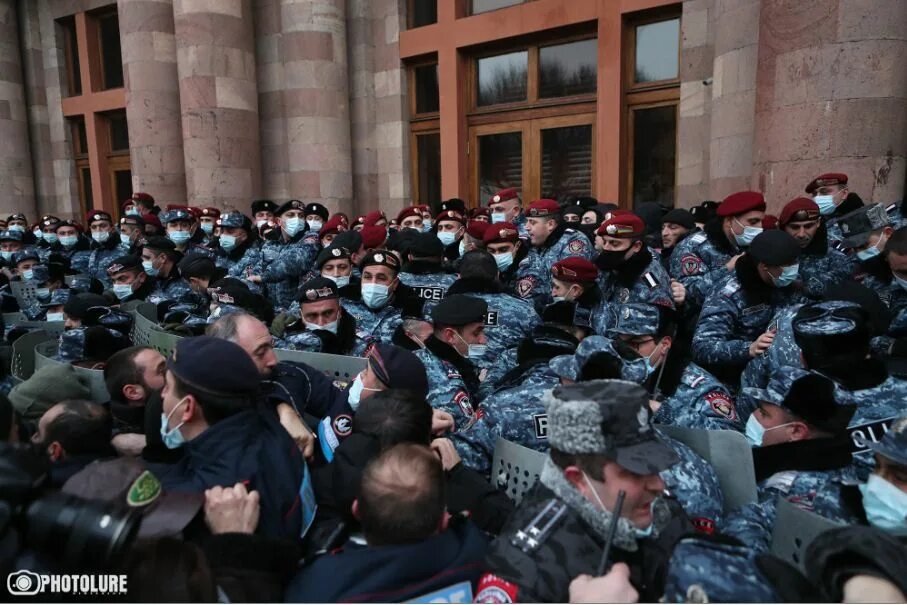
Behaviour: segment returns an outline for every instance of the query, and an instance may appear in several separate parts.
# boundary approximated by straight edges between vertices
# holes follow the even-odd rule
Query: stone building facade
[[[628,206],[649,199],[683,207],[748,188],[763,190],[775,211],[824,170],[849,173],[853,190],[872,202],[903,199],[907,160],[907,5],[904,0],[566,0],[0,0],[0,214],[79,216],[90,206],[113,210],[128,190],[148,191],[160,202],[245,209],[254,198],[320,200],[332,209],[361,214],[377,207],[391,213],[408,204],[457,196],[481,204],[488,188],[505,184],[522,188],[525,196],[590,194]],[[501,98],[482,101],[489,72]],[[676,57],[671,42],[671,22],[676,23]],[[647,79],[642,68],[664,73]]]

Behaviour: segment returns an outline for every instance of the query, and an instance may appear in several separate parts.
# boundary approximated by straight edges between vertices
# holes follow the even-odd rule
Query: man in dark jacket
[[[446,594],[445,602],[470,602],[473,588],[482,568],[482,560],[487,549],[487,538],[467,519],[451,521],[445,506],[445,484],[442,464],[428,447],[407,442],[390,448],[369,464],[362,474],[361,489],[352,506],[353,513],[360,521],[367,546],[350,542],[341,549],[321,556],[302,568],[291,582],[286,594],[287,602],[337,602],[348,601],[399,602],[416,598],[434,600]]]
[[[669,558],[677,540],[692,527],[677,502],[662,497],[665,486],[658,473],[679,461],[676,453],[658,437],[650,424],[647,393],[640,387],[620,380],[600,380],[558,387],[545,396],[548,406],[548,437],[552,449],[541,471],[539,482],[522,502],[491,549],[486,561],[488,573],[480,580],[476,602],[567,602],[571,580],[582,574],[596,575],[620,492],[626,493],[607,563],[622,562],[630,567],[630,581],[643,602],[655,602],[662,596]]]

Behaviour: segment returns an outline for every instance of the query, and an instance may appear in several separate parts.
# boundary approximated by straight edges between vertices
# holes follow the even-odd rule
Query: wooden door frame
[[[627,153],[626,159],[627,167],[627,177],[625,185],[626,207],[632,210],[634,206],[634,185],[635,151],[636,146],[634,112],[640,110],[652,109],[662,107],[673,106],[675,110],[675,184],[674,189],[675,193],[672,205],[676,203],[677,181],[679,158],[677,129],[679,117],[679,100],[671,98],[636,104],[627,106],[626,111]]]
[[[515,121],[473,126],[469,127],[468,134],[467,155],[469,159],[469,183],[470,199],[466,201],[470,207],[480,207],[484,205],[484,200],[480,197],[478,173],[479,169],[479,150],[478,137],[483,136],[519,132],[521,136],[522,174],[522,182],[518,186],[511,183],[510,187],[518,187],[521,199],[527,199],[527,166],[531,158],[529,146],[530,136],[528,121]]]

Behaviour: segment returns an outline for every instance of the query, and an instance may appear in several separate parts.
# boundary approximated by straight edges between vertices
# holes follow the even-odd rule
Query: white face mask
[[[46,320],[49,322],[60,322],[64,321],[64,317],[63,312],[58,312],[54,313],[48,312],[46,315]]]
[[[339,320],[335,320],[335,321],[322,325],[317,324],[308,322],[304,322],[305,327],[310,331],[319,330],[324,330],[336,334],[338,333]]]
[[[448,246],[456,241],[456,234],[453,232],[438,232],[437,236],[444,246]]]
[[[742,247],[749,246],[755,238],[757,236],[763,232],[763,228],[759,227],[745,226],[734,217],[734,222],[738,225],[743,228],[743,233],[739,235],[734,232],[734,237],[738,245]]]
[[[100,243],[104,243],[109,240],[110,233],[106,231],[92,231],[92,238],[95,242]]]
[[[338,288],[342,288],[350,284],[350,276],[336,276],[324,275],[323,277],[330,279],[335,282]]]
[[[766,430],[756,418],[755,411],[749,418],[746,424],[745,436],[753,447],[762,447],[765,433],[793,424],[793,422],[786,423],[767,429]]]
[[[323,226],[323,222],[319,220],[318,221],[314,220],[308,222],[310,231],[320,231]]]

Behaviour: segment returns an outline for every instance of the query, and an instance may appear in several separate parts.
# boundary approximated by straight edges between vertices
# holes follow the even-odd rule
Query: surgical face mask
[[[12,251],[0,251],[0,255],[3,259],[7,261],[11,260],[13,253]]]
[[[127,298],[132,295],[133,290],[131,284],[114,284],[112,290],[119,300],[123,300]]]
[[[153,261],[148,260],[144,260],[142,263],[144,271],[148,275],[153,277],[158,275],[159,269],[154,266]]]
[[[433,223],[432,219],[425,219],[424,217],[423,222],[422,232],[427,232],[431,230]]]
[[[466,357],[469,359],[474,360],[482,359],[485,355],[487,351],[487,345],[483,344],[473,344],[467,343],[463,337],[458,332],[454,332],[457,336],[467,347],[467,353]]]
[[[504,272],[512,265],[513,261],[513,254],[509,252],[497,254],[493,255],[499,271]]]
[[[50,232],[48,232],[43,235],[44,240],[50,244],[56,243],[58,240],[56,233]]]
[[[142,212],[137,208],[133,207],[126,211],[126,215],[129,216],[142,216]]]
[[[749,418],[746,424],[746,428],[745,435],[747,439],[753,447],[762,447],[765,433],[793,424],[792,422],[785,423],[766,430],[756,418],[756,413],[754,412]]]
[[[179,429],[185,424],[181,423],[172,429],[168,428],[170,416],[174,413],[185,400],[183,399],[171,410],[170,415],[162,412],[161,417],[161,423],[160,432],[164,445],[169,449],[176,449],[183,445],[186,441]]]
[[[22,275],[23,279],[27,280],[31,280],[34,278],[34,274],[32,269],[27,269],[22,272]]]
[[[383,307],[388,301],[390,297],[390,291],[388,286],[380,284],[368,283],[363,283],[361,287],[362,300],[370,309],[377,309]]]
[[[301,227],[301,220],[297,217],[293,217],[284,220],[282,228],[290,237],[294,237],[299,231]]]
[[[109,240],[110,233],[106,231],[92,231],[92,238],[95,242],[100,243],[104,243]]]
[[[456,234],[453,232],[438,232],[437,236],[444,246],[448,246],[456,241]]]
[[[39,240],[43,239],[43,231],[40,229],[36,229],[32,231],[37,240]]]
[[[219,241],[220,245],[224,250],[229,251],[233,250],[236,246],[236,237],[234,236],[224,234],[220,236]]]
[[[191,237],[191,233],[187,231],[167,231],[167,237],[177,245],[181,245],[186,243]]]
[[[491,223],[502,223],[507,221],[506,213],[491,213]]]
[[[319,220],[319,221],[312,220],[314,221],[308,221],[309,229],[309,230],[314,231],[320,231],[323,226],[323,222]]]
[[[36,291],[36,296],[41,299],[45,299],[49,298],[50,294],[50,289],[48,288],[37,288]]]
[[[63,312],[59,312],[53,313],[48,312],[46,315],[46,320],[49,322],[55,322],[60,321],[60,322],[64,321]]]
[[[346,287],[350,282],[350,276],[332,276],[326,275],[325,277],[334,281],[338,288]]]
[[[871,525],[887,532],[897,535],[907,535],[907,494],[888,481],[876,474],[871,474],[867,482],[859,486],[867,519]]]
[[[795,281],[798,276],[799,267],[798,263],[790,266],[782,267],[782,272],[778,277],[770,276],[775,287],[782,288],[791,285]]]
[[[26,230],[24,226],[16,224],[14,225],[10,225],[8,228],[9,231],[23,232]]]
[[[204,223],[200,223],[200,227],[203,232],[209,235],[213,234],[214,228],[214,223],[205,222]]]
[[[353,410],[353,412],[357,410],[361,400],[361,395],[363,391],[378,392],[382,390],[380,389],[365,387],[362,377],[362,373],[359,373],[355,378],[348,392],[348,402]]]
[[[657,367],[653,361],[653,359],[659,351],[661,345],[659,344],[648,357],[643,357],[646,369],[646,374],[647,378],[656,372]]]
[[[324,330],[332,333],[337,335],[339,324],[339,319],[324,325],[317,324],[308,322],[304,322],[305,327],[310,331],[319,330]]]
[[[465,253],[466,251],[465,245],[465,241],[461,239],[460,243],[458,247],[458,253],[461,258]]]
[[[813,199],[818,206],[822,216],[827,216],[833,214],[836,209],[833,195],[818,195]]]
[[[856,253],[856,257],[861,261],[867,261],[873,259],[881,254],[881,250],[880,245],[883,242],[883,238],[881,238],[875,245],[859,251]]]
[[[905,279],[901,278],[894,274],[893,278],[897,285],[904,290],[907,290],[907,279]]]
[[[256,227],[260,229],[260,228],[268,222],[266,219],[257,219],[255,225],[256,223]]]
[[[734,237],[737,244],[742,247],[749,246],[755,238],[757,236],[762,233],[763,229],[760,227],[744,226],[735,217],[734,222],[738,225],[743,228],[743,233],[739,235],[734,232]]]
[[[59,241],[63,247],[71,247],[75,245],[78,241],[78,235],[69,235],[67,236],[63,236],[59,237]]]

